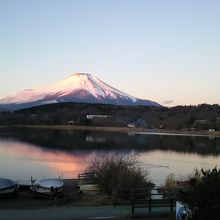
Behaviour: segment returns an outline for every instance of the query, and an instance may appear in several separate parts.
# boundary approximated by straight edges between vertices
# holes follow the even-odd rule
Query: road
[[[131,206],[116,206],[118,207],[111,206],[107,206],[85,207],[59,207],[53,206],[55,207],[51,207],[33,210],[0,210],[0,220],[57,220],[75,220],[88,219],[92,220],[99,219],[135,219],[131,217]],[[154,215],[150,218],[147,218],[148,220],[152,219],[157,220],[169,220],[174,218],[169,217],[166,215]],[[141,216],[146,217],[146,210],[142,210],[142,216],[140,211],[139,213],[139,218]]]

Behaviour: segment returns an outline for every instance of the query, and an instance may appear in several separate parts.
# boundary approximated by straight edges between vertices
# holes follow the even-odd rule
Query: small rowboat
[[[50,199],[56,198],[62,196],[64,188],[64,184],[63,180],[62,180],[58,178],[45,178],[47,179],[42,179],[38,181],[33,181],[33,183],[31,187],[31,190],[34,195],[46,198],[52,198]]]
[[[17,185],[16,181],[10,180],[11,179],[0,178],[0,197],[2,198],[9,197],[14,195],[15,197],[17,194]]]

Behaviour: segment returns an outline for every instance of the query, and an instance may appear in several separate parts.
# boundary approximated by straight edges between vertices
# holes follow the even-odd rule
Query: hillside
[[[153,129],[180,130],[207,130],[211,129],[220,130],[220,105],[210,105],[204,104],[196,106],[178,106],[170,108],[165,107],[133,106],[125,106],[100,104],[72,103],[62,103],[58,104],[51,104],[34,107],[13,112],[0,112],[0,125],[23,124],[65,125],[82,125],[101,126],[124,127],[129,124],[133,124],[137,127],[143,127]],[[95,115],[103,115],[101,117]]]

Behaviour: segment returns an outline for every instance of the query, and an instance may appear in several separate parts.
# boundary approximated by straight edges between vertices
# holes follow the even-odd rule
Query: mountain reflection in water
[[[220,138],[207,137],[183,136],[173,136],[153,135],[126,133],[91,131],[58,130],[34,129],[16,129],[16,132],[11,133],[10,136],[19,140],[23,141],[43,147],[47,148],[67,150],[75,151],[81,151],[94,149],[95,150],[127,150],[150,151],[157,149],[160,150],[170,150],[178,152],[186,153],[195,153],[203,155],[216,155],[216,156],[220,154]]]
[[[96,155],[101,153],[122,152],[130,154],[136,152],[140,153],[141,166],[149,170],[151,178],[158,183],[162,183],[167,175],[172,172],[178,176],[190,174],[194,168],[212,168],[217,165],[220,166],[220,138],[176,136],[164,136],[140,134],[132,134],[108,132],[75,131],[71,130],[54,130],[32,129],[16,129],[9,132],[0,133],[0,172],[1,176],[17,179],[26,179],[32,177],[37,178],[63,175],[67,178],[76,178],[77,174],[85,169]]]

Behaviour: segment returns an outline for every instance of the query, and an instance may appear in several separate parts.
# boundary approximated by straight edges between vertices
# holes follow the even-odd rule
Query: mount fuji
[[[63,80],[59,81],[47,86],[39,88],[34,89],[30,89],[19,92],[15,95],[6,97],[0,100],[0,110],[8,110],[12,111],[35,106],[47,104],[58,103],[72,102],[89,103],[97,103],[119,105],[132,105],[155,106],[161,106],[158,103],[148,100],[139,99],[129,95],[114,88],[105,83],[96,77],[90,74],[82,73],[77,73],[71,75]]]

